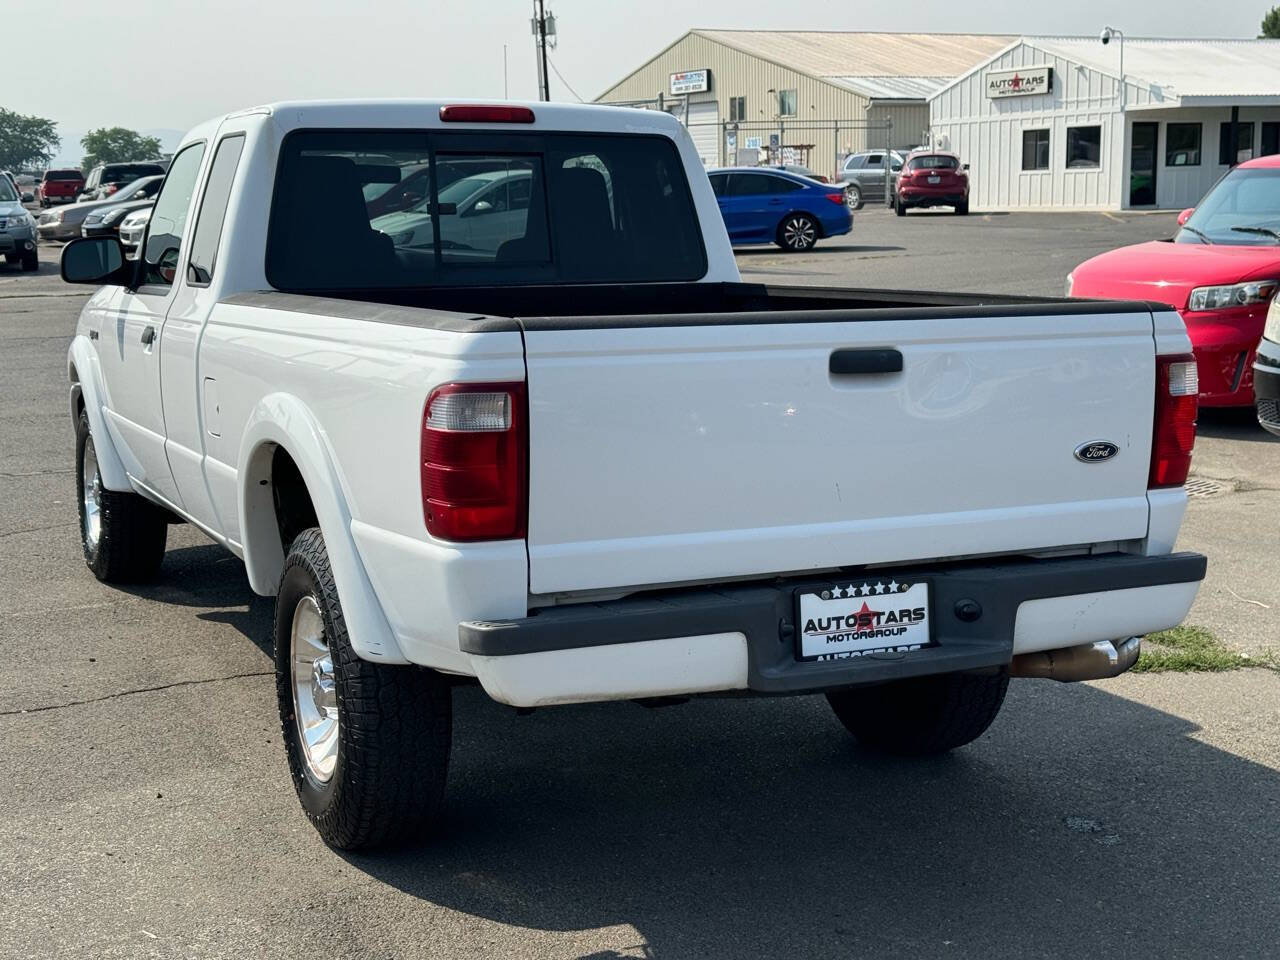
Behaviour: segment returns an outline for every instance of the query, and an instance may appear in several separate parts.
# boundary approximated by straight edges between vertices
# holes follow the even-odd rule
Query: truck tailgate
[[[526,322],[530,438],[528,543],[532,594],[691,582],[859,565],[1038,549],[1144,537],[1148,525],[1147,482],[1152,431],[1155,363],[1151,315],[1141,310],[1060,315],[1048,306],[1026,308],[1025,314],[908,310],[893,318],[859,318],[857,312],[673,318]],[[1103,462],[1082,462],[1074,452],[1089,441],[1109,441],[1119,452]],[[902,356],[900,372],[873,372],[893,363],[893,350]]]

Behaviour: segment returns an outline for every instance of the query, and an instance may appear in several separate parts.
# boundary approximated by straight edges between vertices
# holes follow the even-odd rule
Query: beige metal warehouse
[[[928,98],[952,80],[1009,45],[1017,37],[985,35],[693,29],[597,97],[597,102],[659,107],[677,115],[686,123],[707,167],[769,158],[806,164],[819,173],[833,175],[845,155],[866,149],[921,144],[929,127]]]

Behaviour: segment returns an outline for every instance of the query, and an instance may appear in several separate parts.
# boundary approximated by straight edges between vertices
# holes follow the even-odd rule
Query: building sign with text
[[[710,80],[709,69],[701,69],[670,74],[670,95],[681,95],[708,91],[710,87]]]
[[[1052,92],[1053,68],[1048,66],[1038,66],[1009,71],[990,71],[985,75],[986,94],[988,98],[1001,98],[1019,96],[1046,94]]]

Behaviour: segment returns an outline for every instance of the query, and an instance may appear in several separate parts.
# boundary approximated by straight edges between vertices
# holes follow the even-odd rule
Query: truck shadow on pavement
[[[1270,443],[1280,443],[1280,438],[1265,431],[1259,424],[1254,407],[1241,408],[1201,408],[1198,413],[1197,428],[1197,435],[1240,441]]]
[[[519,718],[470,688],[455,696],[455,751],[442,834],[419,850],[344,858],[374,878],[433,904],[515,926],[562,932],[630,924],[636,940],[592,957],[1047,956],[1264,956],[1274,951],[1280,844],[1280,773],[1197,741],[1193,723],[1088,686],[1016,680],[1002,715],[985,738],[944,758],[901,762],[859,752],[819,698],[701,701],[652,712],[627,703],[557,707]]]

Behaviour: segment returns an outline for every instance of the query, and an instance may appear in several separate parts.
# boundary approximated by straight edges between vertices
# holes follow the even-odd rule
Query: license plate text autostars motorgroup
[[[827,659],[890,650],[918,649],[929,642],[928,627],[927,586],[919,583],[910,588],[894,583],[893,589],[859,587],[826,592],[826,596],[808,593],[801,598],[800,620],[803,642],[801,656]],[[864,598],[884,593],[870,600]]]

